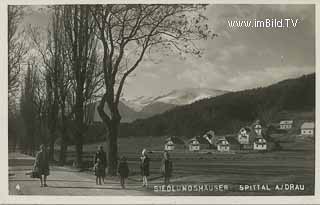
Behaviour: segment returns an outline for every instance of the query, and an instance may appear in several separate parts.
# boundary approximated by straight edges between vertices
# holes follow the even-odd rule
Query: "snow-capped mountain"
[[[140,112],[143,108],[153,102],[154,97],[139,96],[139,97],[132,99],[121,98],[121,101],[129,107],[136,111],[136,112]]]
[[[184,105],[189,104],[202,99],[207,98],[213,97],[227,93],[225,92],[227,91],[218,90],[207,88],[187,88],[179,90],[174,90],[169,93],[165,95],[154,98],[154,102],[161,102],[169,104],[180,105]]]
[[[206,88],[185,88],[187,89],[174,90],[164,95],[159,96],[155,97],[149,97],[143,96],[132,99],[128,99],[122,98],[119,106],[119,110],[122,117],[122,122],[131,122],[137,119],[141,119],[150,117],[154,115],[162,113],[177,106],[189,104],[202,99],[207,98],[214,97],[228,92],[226,91],[218,90]],[[102,121],[96,109],[97,103],[95,103],[94,108],[93,121]],[[108,112],[107,106],[105,106],[105,110]]]
[[[176,106],[190,104],[196,101],[207,98],[213,97],[227,93],[227,91],[213,89],[207,88],[186,88],[184,89],[174,90],[166,94],[159,96],[153,97],[149,97],[143,96],[132,99],[122,99],[121,101],[129,107],[133,109],[138,112],[142,112],[146,114],[146,116],[157,114],[161,113],[172,108]]]

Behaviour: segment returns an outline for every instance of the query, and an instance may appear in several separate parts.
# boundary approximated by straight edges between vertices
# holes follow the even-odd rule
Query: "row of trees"
[[[118,107],[126,80],[142,61],[147,52],[157,52],[161,53],[171,51],[180,54],[187,54],[201,56],[201,51],[196,45],[197,41],[215,36],[204,22],[208,19],[200,13],[205,9],[205,5],[61,5],[47,7],[51,16],[50,25],[46,31],[30,26],[27,31],[32,42],[30,52],[34,58],[29,58],[24,78],[24,82],[21,86],[20,112],[23,119],[26,132],[25,142],[29,150],[34,150],[37,143],[47,143],[50,148],[50,156],[53,157],[56,138],[60,137],[60,162],[65,163],[65,153],[70,135],[76,145],[77,165],[81,166],[83,147],[84,132],[88,125],[90,113],[87,108],[94,101],[99,100],[98,111],[107,131],[106,135],[108,154],[108,172],[111,176],[116,174],[118,147],[117,141],[121,119]],[[19,7],[9,6],[9,16],[12,10]],[[9,49],[9,56],[17,54],[13,52]]]

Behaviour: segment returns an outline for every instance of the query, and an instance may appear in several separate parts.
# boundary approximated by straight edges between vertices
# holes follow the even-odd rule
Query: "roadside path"
[[[79,196],[102,195],[106,196],[111,195],[152,195],[151,188],[148,190],[142,187],[140,182],[131,180],[127,180],[127,185],[126,189],[122,189],[118,180],[107,179],[103,185],[95,185],[95,177],[93,173],[91,174],[87,172],[80,172],[69,167],[50,166],[50,174],[47,183],[50,187],[40,187],[39,179],[30,178],[27,174],[31,171],[34,160],[34,158],[29,156],[17,153],[9,153],[9,194],[18,195],[66,195],[70,196],[75,195]]]

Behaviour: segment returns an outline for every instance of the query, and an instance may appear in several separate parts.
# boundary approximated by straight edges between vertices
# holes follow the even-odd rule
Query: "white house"
[[[262,126],[259,124],[255,124],[253,128],[257,135],[260,136],[262,133]]]
[[[238,135],[238,142],[241,144],[248,144],[250,143],[249,138],[248,130],[245,128],[241,128]]]
[[[253,149],[256,150],[267,150],[267,144],[266,140],[262,137],[257,137],[254,141],[253,145]]]
[[[280,121],[280,129],[286,130],[287,129],[291,129],[293,125],[293,120],[282,120],[284,121]]]
[[[229,151],[230,149],[229,142],[224,138],[222,138],[218,140],[217,145],[217,150],[222,152]]]
[[[173,141],[170,139],[166,141],[165,146],[165,150],[170,151],[174,150],[175,147]]]
[[[314,135],[314,132],[315,126],[314,122],[304,122],[301,126],[301,135]]]
[[[189,151],[199,151],[200,149],[200,145],[199,141],[195,138],[191,138],[193,139],[189,140]]]

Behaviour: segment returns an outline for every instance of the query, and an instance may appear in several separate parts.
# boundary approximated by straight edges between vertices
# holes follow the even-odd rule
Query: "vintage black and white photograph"
[[[8,148],[8,195],[13,196],[170,196],[315,196],[316,104],[316,17],[315,4],[129,4],[31,4],[18,4],[7,4],[8,58],[8,144],[3,146]]]

